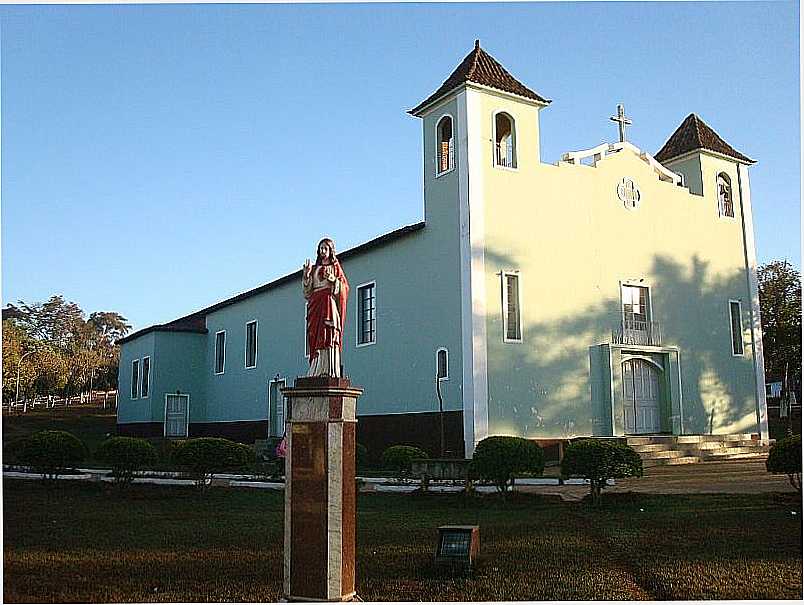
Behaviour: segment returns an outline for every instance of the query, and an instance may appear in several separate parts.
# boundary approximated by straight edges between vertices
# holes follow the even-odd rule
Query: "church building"
[[[545,441],[583,436],[754,434],[766,441],[768,434],[755,250],[748,167],[755,162],[730,146],[696,114],[689,115],[654,156],[634,146],[624,137],[628,120],[618,107],[619,141],[565,154],[555,165],[540,159],[540,117],[552,102],[519,81],[477,44],[437,90],[409,112],[421,119],[424,153],[424,219],[337,254],[351,285],[342,365],[353,384],[366,390],[358,403],[358,440],[375,456],[392,443],[416,444],[439,456],[442,421],[447,455],[471,457],[477,442],[490,435],[513,435]],[[280,389],[306,373],[304,308],[299,271],[172,321],[146,328],[121,339],[118,434],[145,436],[224,436],[246,442],[284,434],[285,407]],[[310,232],[311,247],[323,234]]]

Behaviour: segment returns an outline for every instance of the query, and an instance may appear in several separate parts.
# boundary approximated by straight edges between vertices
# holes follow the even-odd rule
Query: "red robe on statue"
[[[312,292],[307,300],[308,304],[307,315],[307,340],[310,363],[316,358],[319,350],[332,348],[336,342],[340,352],[344,344],[342,337],[346,313],[346,303],[349,291],[349,284],[339,262],[335,261],[332,265],[316,266],[313,270],[318,273],[319,279],[324,279],[325,266],[333,267],[335,277],[340,283],[339,293],[332,295],[332,287],[316,289]]]

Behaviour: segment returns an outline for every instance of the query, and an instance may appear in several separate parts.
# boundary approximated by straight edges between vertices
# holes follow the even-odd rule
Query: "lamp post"
[[[28,356],[37,351],[33,348],[32,350],[22,355],[18,361],[16,381],[15,406],[15,408],[18,403],[19,391],[19,385],[21,366],[22,361]],[[27,398],[22,412],[27,413]]]

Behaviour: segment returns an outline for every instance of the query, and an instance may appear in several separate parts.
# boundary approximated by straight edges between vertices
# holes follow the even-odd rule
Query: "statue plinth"
[[[356,504],[355,481],[356,402],[363,390],[352,386],[348,378],[301,377],[296,379],[294,386],[281,389],[288,402],[287,453],[285,463],[284,597],[290,601],[349,601],[355,596],[355,522]]]

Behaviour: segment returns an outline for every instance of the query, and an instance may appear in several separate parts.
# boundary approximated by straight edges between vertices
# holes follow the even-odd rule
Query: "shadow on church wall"
[[[590,347],[611,341],[611,332],[621,319],[621,304],[618,287],[605,284],[609,296],[601,295],[600,301],[570,315],[558,316],[550,309],[551,320],[540,320],[539,308],[560,307],[574,293],[558,286],[549,301],[528,295],[527,282],[540,279],[532,270],[523,279],[523,344],[503,343],[500,299],[500,280],[496,280],[496,289],[487,293],[487,325],[489,393],[489,434],[517,434],[528,437],[568,437],[593,434],[597,419],[591,402]],[[678,346],[680,356],[685,434],[757,432],[755,406],[755,380],[749,328],[749,298],[745,272],[715,273],[707,261],[695,255],[687,265],[665,256],[655,255],[644,275],[651,287],[652,317],[662,323],[664,347]],[[741,357],[732,356],[729,316],[729,299],[741,299],[745,354]],[[519,264],[505,253],[487,249],[485,256],[487,275]],[[493,283],[487,278],[487,289]],[[622,413],[621,405],[614,410]]]

